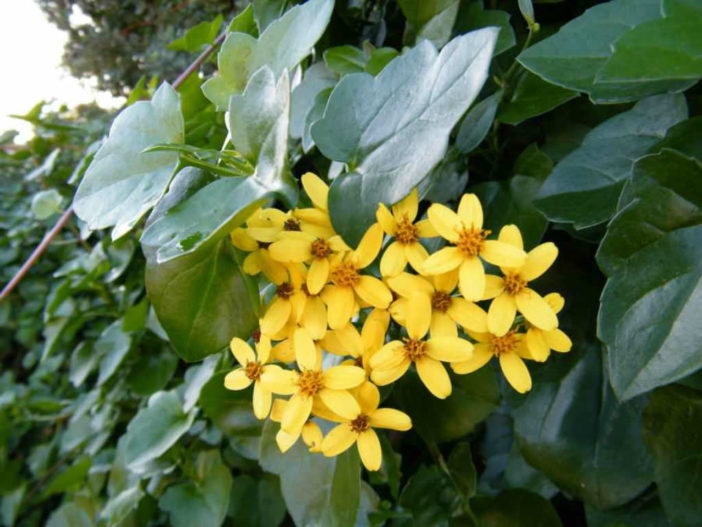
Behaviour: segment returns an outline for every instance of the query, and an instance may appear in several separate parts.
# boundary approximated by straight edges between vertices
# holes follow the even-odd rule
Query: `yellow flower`
[[[404,326],[408,311],[416,309],[428,310],[431,321],[430,326],[430,332],[433,337],[441,336],[458,337],[456,324],[460,325],[468,331],[481,332],[487,331],[487,315],[484,310],[475,304],[460,297],[452,296],[458,280],[458,273],[454,271],[432,276],[431,279],[407,273],[402,273],[387,280],[389,287],[401,297],[391,305],[390,311],[397,322]],[[423,297],[417,304],[409,299],[417,293],[422,293]]]
[[[289,433],[281,429],[276,433],[276,443],[283,454],[290,449],[301,435],[304,442],[308,447],[310,453],[315,453],[321,452],[321,444],[323,437],[322,431],[317,423],[311,420],[306,421],[301,430]],[[288,401],[281,399],[276,399],[273,403],[270,417],[272,421],[280,423]],[[313,414],[321,410],[315,406],[313,409]]]
[[[524,334],[511,331],[501,336],[488,333],[471,333],[471,337],[478,341],[474,346],[473,357],[467,361],[452,364],[453,371],[458,374],[466,374],[476,371],[488,363],[493,356],[498,358],[501,369],[505,377],[512,387],[521,394],[531,389],[532,383],[529,372],[523,360],[531,358],[525,346]]]
[[[286,325],[290,321],[296,322],[300,320],[306,304],[306,296],[302,288],[302,275],[294,270],[294,268],[288,269],[289,279],[278,284],[273,298],[269,304],[263,317],[260,321],[260,327],[262,334],[272,338],[282,330]]]
[[[240,227],[233,230],[230,235],[232,243],[236,248],[249,253],[244,260],[242,267],[245,273],[251,275],[256,275],[262,272],[269,280],[275,283],[279,283],[285,280],[287,276],[287,272],[285,266],[271,258],[268,249],[270,243],[260,242],[253,238],[249,233],[249,229],[264,229],[273,225],[268,211],[275,209],[259,209],[247,220],[246,227]]]
[[[321,446],[322,453],[328,457],[339,455],[356,443],[362,461],[367,470],[374,471],[381,469],[382,455],[379,439],[373,428],[383,428],[402,431],[409,430],[412,425],[410,417],[398,410],[389,408],[378,408],[380,400],[378,389],[372,383],[364,383],[358,391],[359,411],[353,416],[347,417],[324,437]]]
[[[272,371],[280,367],[268,364],[271,348],[270,340],[262,336],[256,344],[257,358],[256,354],[246,342],[239,338],[233,338],[230,344],[230,349],[240,366],[226,375],[224,381],[225,388],[232,390],[242,390],[254,383],[253,398],[253,408],[255,416],[259,419],[264,419],[268,416],[271,406],[272,395],[270,391],[262,386],[261,379],[263,373]]]
[[[378,254],[382,243],[383,233],[380,225],[376,223],[370,227],[363,237],[357,249],[346,254],[342,257],[338,254],[333,256],[330,274],[332,284],[326,286],[322,291],[321,295],[327,305],[329,326],[333,329],[339,329],[345,326],[352,317],[357,304],[356,297],[374,307],[383,309],[387,308],[392,300],[392,294],[385,284],[373,276],[360,274],[361,270],[371,264]]]
[[[433,204],[428,210],[428,216],[432,225],[442,237],[456,246],[442,248],[425,261],[424,272],[428,274],[439,274],[459,268],[459,288],[461,293],[467,300],[476,301],[483,299],[486,283],[484,267],[479,257],[491,264],[508,267],[517,267],[523,264],[526,257],[524,251],[513,246],[497,240],[486,240],[491,231],[483,229],[483,211],[478,198],[473,194],[465,194],[460,201],[457,213],[442,204]]]
[[[522,266],[501,266],[504,277],[489,276],[485,296],[489,298],[494,297],[488,311],[488,330],[495,335],[505,335],[511,327],[517,311],[521,312],[524,317],[531,325],[546,331],[554,330],[558,325],[558,320],[554,311],[542,297],[532,289],[528,287],[528,283],[545,273],[557,258],[558,250],[552,242],[546,242],[529,251]],[[523,242],[519,229],[513,225],[507,225],[500,230],[499,241],[523,251]]]
[[[552,330],[542,330],[533,326],[528,328],[526,335],[526,347],[532,359],[539,362],[543,362],[548,358],[551,349],[562,353],[570,351],[572,347],[572,341],[563,331],[557,328]],[[550,293],[543,298],[556,314],[560,312],[564,305],[564,299],[559,293]]]
[[[452,388],[449,376],[441,361],[450,362],[464,362],[472,356],[472,344],[466,340],[457,337],[433,336],[427,340],[423,340],[430,326],[431,309],[408,309],[405,322],[409,337],[402,341],[394,340],[383,346],[370,360],[372,372],[371,378],[377,385],[386,385],[395,381],[405,373],[414,361],[420,379],[433,395],[442,399],[451,395]],[[429,301],[427,296],[419,292],[409,298],[412,305]]]
[[[319,237],[327,238],[335,234],[328,211],[328,196],[329,188],[319,177],[309,171],[301,177],[301,182],[303,187],[313,204],[312,208],[297,209],[292,213],[294,217],[300,220],[303,231],[312,233]]]
[[[357,402],[347,390],[364,383],[366,375],[363,369],[353,366],[339,365],[322,371],[320,362],[312,369],[303,369],[296,371],[279,369],[270,371],[262,375],[261,380],[264,386],[272,392],[281,395],[292,395],[282,416],[281,427],[286,433],[293,433],[300,430],[311,414],[315,401],[320,401],[330,410],[341,417],[352,416],[358,413],[359,409]]]
[[[418,240],[423,237],[436,237],[438,234],[427,219],[414,223],[418,210],[418,192],[415,188],[410,194],[392,207],[392,214],[384,204],[380,203],[376,215],[378,222],[386,233],[396,239],[385,250],[380,263],[380,270],[382,275],[387,277],[396,275],[404,270],[408,262],[416,271],[421,273],[423,264],[428,257],[427,251]]]

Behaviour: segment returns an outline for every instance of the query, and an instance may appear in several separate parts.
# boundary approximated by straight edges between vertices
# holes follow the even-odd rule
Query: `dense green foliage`
[[[72,198],[77,215],[12,295],[0,304],[0,520],[6,525],[92,526],[205,525],[576,527],[698,527],[702,516],[702,324],[702,106],[697,82],[702,76],[702,9],[696,0],[531,1],[413,0],[352,2],[315,0],[290,8],[294,2],[260,0],[230,21],[231,2],[184,4],[204,15],[194,20],[170,10],[139,41],[105,54],[104,85],[118,90],[146,74],[173,79],[181,67],[119,64],[178,37],[184,64],[216,37],[219,14],[230,32],[215,59],[176,90],[166,83],[148,93],[143,85],[107,131],[107,117],[94,109],[45,116],[40,106],[25,117],[36,125],[37,137],[24,147],[0,137],[0,256],[5,284]],[[444,401],[430,396],[412,371],[382,395],[413,418],[411,432],[382,434],[383,466],[377,473],[363,470],[354,449],[332,459],[310,453],[301,440],[283,456],[274,442],[278,424],[253,417],[250,391],[227,391],[222,380],[235,363],[226,347],[232,337],[251,338],[262,311],[260,281],[242,272],[243,254],[231,245],[230,233],[264,202],[286,209],[305,202],[298,179],[312,170],[330,182],[329,207],[334,228],[353,246],[374,220],[378,200],[392,205],[417,186],[424,201],[455,204],[464,192],[475,192],[483,204],[487,229],[514,222],[522,230],[527,250],[547,239],[559,245],[559,261],[537,284],[541,291],[559,291],[566,299],[559,326],[573,339],[573,350],[529,365],[534,387],[525,395],[516,394],[493,366],[453,379],[454,393]],[[118,43],[116,20],[129,4],[107,1],[102,20]],[[76,32],[74,45],[102,57],[90,39]],[[42,2],[62,21],[69,2]],[[78,2],[91,17],[100,2]],[[161,9],[161,2],[144,2],[141,9]],[[77,63],[77,71],[97,71]]]

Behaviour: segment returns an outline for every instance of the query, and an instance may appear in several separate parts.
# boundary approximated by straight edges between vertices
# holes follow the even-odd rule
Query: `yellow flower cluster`
[[[301,437],[311,451],[334,457],[356,443],[362,462],[369,471],[381,468],[381,445],[374,427],[405,431],[411,429],[411,418],[397,409],[379,408],[380,396],[377,386],[388,385],[403,376],[413,364],[423,384],[436,398],[449,397],[453,387],[444,363],[448,363],[455,374],[471,373],[496,356],[506,379],[521,394],[531,388],[531,379],[524,360],[544,362],[552,351],[567,352],[572,342],[558,327],[557,315],[565,302],[557,292],[542,297],[529,287],[529,282],[542,275],[556,259],[558,249],[549,241],[525,253],[520,232],[514,224],[503,227],[496,240],[488,239],[490,231],[483,229],[483,210],[475,194],[463,195],[456,212],[441,204],[430,205],[426,219],[417,221],[419,202],[416,189],[390,209],[380,203],[375,224],[369,228],[356,249],[349,248],[333,229],[328,210],[328,187],[320,178],[309,172],[300,180],[314,207],[285,212],[275,209],[260,209],[230,235],[235,246],[248,253],[242,268],[250,275],[261,274],[276,287],[256,334],[256,352],[242,339],[234,338],[230,348],[240,366],[225,377],[225,387],[237,391],[253,385],[253,407],[256,418],[280,422],[277,444],[284,453]],[[449,243],[430,255],[419,239],[441,237]],[[405,329],[405,338],[385,342],[391,320]],[[337,424],[325,436],[314,417]],[[483,262],[498,266],[503,276],[487,275]],[[379,279],[369,269],[382,250]],[[487,312],[476,302],[491,300]]]

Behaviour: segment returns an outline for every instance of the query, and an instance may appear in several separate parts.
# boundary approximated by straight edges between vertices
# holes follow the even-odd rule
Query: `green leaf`
[[[587,521],[588,527],[670,527],[670,524],[658,499],[653,500],[649,498],[648,501],[636,500],[626,506],[619,508],[605,511],[601,511],[591,507],[586,507]]]
[[[233,18],[226,29],[227,33],[238,32],[247,33],[253,36],[258,36],[258,28],[254,16],[254,8],[252,4],[249,4],[246,8],[241,11],[238,15]]]
[[[450,474],[456,488],[460,490],[462,496],[465,502],[476,494],[477,487],[477,476],[476,469],[473,462],[471,447],[469,442],[460,442],[453,449],[448,459],[447,464]]]
[[[521,13],[526,22],[530,27],[534,23],[535,19],[534,10],[532,0],[518,0],[518,6]]]
[[[625,102],[668,91],[679,91],[691,85],[688,81],[665,80],[661,81],[639,78],[624,82],[601,82],[598,76],[611,58],[617,42],[621,39],[625,39],[628,32],[635,31],[636,27],[651,20],[658,20],[662,18],[661,0],[614,0],[589,9],[582,15],[561,27],[558,33],[532,46],[522,53],[518,59],[524,67],[547,81],[566,88],[588,93],[591,99],[598,103]],[[636,62],[648,62],[648,54],[635,56]]]
[[[459,510],[460,500],[448,476],[436,466],[421,466],[408,481],[400,496],[399,503],[402,507],[411,513],[413,522],[409,524],[418,527],[427,527],[448,525],[448,521],[454,511]]]
[[[131,306],[125,310],[122,320],[122,332],[129,333],[140,331],[145,328],[150,305],[146,296],[140,302]]]
[[[228,509],[232,477],[229,469],[222,461],[218,450],[200,452],[197,462],[200,466],[198,470],[198,480],[169,487],[159,501],[159,507],[169,514],[170,524],[175,527],[210,526],[217,527],[223,524]]]
[[[486,78],[496,38],[496,28],[487,28],[453,39],[439,54],[432,44],[425,41],[392,61],[375,77],[364,73],[347,75],[336,86],[330,98],[323,118],[312,126],[312,135],[320,151],[330,159],[349,164],[351,172],[337,177],[330,189],[329,206],[333,225],[350,246],[356,246],[365,231],[374,221],[378,202],[395,203],[411,191],[444,156],[450,131],[478,94]]]
[[[81,386],[87,377],[98,365],[100,357],[95,354],[90,343],[83,341],[75,348],[71,355],[69,378],[72,384],[76,387]]]
[[[519,124],[528,119],[544,114],[578,96],[577,92],[547,82],[530,72],[526,72],[519,80],[510,99],[501,105],[497,120],[504,123],[515,125]]]
[[[484,9],[481,1],[474,1],[469,3],[465,2],[461,2],[461,6],[457,17],[455,29],[459,34],[486,27],[493,26],[501,28],[499,34],[495,47],[494,55],[496,56],[513,47],[516,43],[514,31],[510,23],[510,14],[502,10],[488,9]]]
[[[345,45],[326,49],[323,55],[324,62],[328,69],[341,75],[352,73],[364,72],[368,58],[361,49],[350,45]]]
[[[218,15],[212,22],[204,21],[188,29],[183,36],[175,40],[168,44],[167,49],[178,51],[186,51],[191,53],[200,51],[204,47],[212,44],[217,37],[223,21],[222,15]]]
[[[451,37],[451,33],[456,19],[460,2],[456,0],[398,0],[401,9],[407,20],[411,26],[405,30],[405,41],[410,43],[415,40],[419,42],[422,38],[428,40],[439,48],[446,44]]]
[[[697,81],[702,75],[702,34],[699,30],[702,25],[702,12],[691,10],[683,15],[651,20],[638,25],[615,41],[612,55],[597,75],[596,82],[603,83],[614,83],[666,81],[685,80]]]
[[[399,55],[398,51],[390,47],[382,47],[373,49],[367,64],[366,63],[365,71],[370,74],[375,76],[383,70],[386,65],[396,57]]]
[[[412,419],[414,429],[426,442],[445,442],[460,438],[473,431],[474,427],[488,416],[499,404],[499,392],[494,371],[490,368],[483,368],[469,375],[452,376],[453,392],[446,400],[439,400],[431,395],[414,372],[409,372],[395,384],[392,395]]]
[[[177,153],[169,152],[143,153],[145,149],[160,143],[183,143],[184,125],[177,92],[165,82],[156,92],[151,101],[140,101],[122,111],[113,122],[109,136],[95,155],[78,188],[73,203],[76,214],[87,223],[90,229],[101,229],[113,226],[112,238],[117,239],[130,231],[146,212],[158,202],[163,195],[173,175],[178,159]]]
[[[115,372],[129,352],[131,345],[131,339],[122,329],[122,320],[117,320],[105,329],[93,347],[94,353],[102,358],[100,362],[97,385],[100,386],[106,382]]]
[[[101,512],[100,516],[107,521],[109,525],[119,525],[122,521],[126,519],[129,514],[137,508],[145,493],[139,486],[135,486],[126,489],[113,497],[107,502]]]
[[[302,138],[305,131],[305,125],[308,115],[312,109],[316,96],[322,91],[335,85],[338,80],[337,76],[332,72],[321,62],[317,62],[307,69],[300,84],[293,89],[290,101],[290,128],[289,133],[290,137],[298,139]]]
[[[248,475],[239,475],[233,479],[229,507],[229,515],[235,520],[237,527],[277,527],[284,520],[286,513],[286,508],[281,494],[280,485],[276,478],[269,476],[256,479]]]
[[[80,483],[84,482],[92,463],[90,458],[86,456],[78,459],[70,466],[52,478],[45,487],[41,495],[40,500],[45,499],[52,495],[62,493],[73,488],[77,488]]]
[[[269,420],[265,424],[261,439],[260,462],[263,468],[280,476],[281,491],[288,510],[296,525],[320,525],[336,527],[352,527],[355,523],[360,501],[361,483],[360,460],[355,446],[336,457],[327,457],[311,454],[300,440],[284,454],[281,454],[275,442],[278,425]],[[300,484],[303,477],[304,484]]]
[[[514,413],[516,438],[522,454],[528,463],[545,474],[561,489],[599,508],[610,508],[624,504],[645,489],[652,481],[650,457],[640,437],[641,417],[646,400],[638,399],[625,403],[618,402],[609,386],[607,377],[603,370],[599,349],[589,350],[561,381],[535,383],[534,387]]]
[[[278,18],[280,17],[284,10],[288,0],[253,0],[252,3],[253,11],[257,24],[261,31],[262,31]]]
[[[507,489],[494,498],[482,498],[472,502],[475,513],[480,520],[481,527],[562,527],[558,514],[549,501],[538,495],[522,489]]]
[[[643,155],[659,140],[664,136],[668,128],[685,119],[687,115],[686,101],[682,95],[661,95],[642,100],[630,110],[609,119],[589,132],[579,148],[561,160],[541,188],[535,204],[551,221],[573,223],[576,229],[584,229],[608,221],[615,212],[622,187],[630,176],[634,160]]]
[[[653,456],[655,480],[666,515],[673,525],[683,527],[692,527],[698,524],[702,509],[702,503],[699,498],[702,493],[702,482],[699,475],[702,470],[702,431],[699,424],[702,419],[702,395],[697,391],[677,386],[673,386],[656,390],[651,396],[649,405],[644,413],[644,439]]]
[[[212,377],[219,361],[219,357],[214,355],[206,358],[202,363],[189,367],[185,373],[184,378],[184,382],[178,389],[183,401],[183,408],[184,412],[189,412],[198,402],[203,388]]]
[[[61,212],[59,208],[63,200],[63,199],[59,192],[55,188],[38,192],[32,197],[31,208],[32,212],[37,219],[42,220],[46,219],[58,212]]]
[[[93,527],[92,516],[89,511],[73,502],[69,502],[56,509],[51,515],[46,523],[46,527]]]
[[[496,112],[502,97],[502,92],[498,91],[477,104],[469,111],[459,127],[455,145],[458,150],[465,154],[469,153],[479,146],[485,138],[493,124]]]
[[[237,451],[251,459],[257,459],[263,425],[261,421],[257,420],[252,411],[252,389],[237,391],[227,390],[224,386],[224,381],[227,371],[223,371],[212,376],[202,389],[199,400],[199,406],[208,418],[225,434]]]
[[[608,346],[612,386],[620,398],[627,399],[661,385],[671,383],[692,373],[702,366],[699,341],[702,336],[702,328],[698,322],[702,269],[702,186],[702,165],[697,161],[670,150],[664,150],[659,154],[646,156],[635,163],[633,176],[623,194],[631,197],[612,221],[598,253],[598,262],[609,278],[601,297],[598,330],[600,339]]]
[[[141,409],[129,423],[125,437],[125,460],[129,468],[133,469],[158,457],[168,450],[191,427],[197,412],[195,408],[187,414],[183,413],[181,401],[176,392],[170,391],[168,392],[157,392],[149,398],[148,406]]]
[[[244,33],[234,32],[226,38],[218,54],[219,75],[208,79],[202,86],[204,94],[221,110],[227,110],[230,95],[241,93],[252,75],[264,65],[268,66],[276,79],[286,70],[290,70],[309,54],[317,41],[324,32],[329,21],[335,0],[311,0],[291,9],[267,26],[258,39]]]
[[[147,353],[141,354],[138,361],[134,366],[127,377],[127,383],[130,389],[136,394],[140,396],[148,396],[164,388],[173,375],[178,364],[178,357],[169,349],[164,349],[157,353]]]

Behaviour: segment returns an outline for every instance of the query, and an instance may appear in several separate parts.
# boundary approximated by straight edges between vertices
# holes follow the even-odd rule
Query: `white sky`
[[[0,0],[0,133],[13,128],[22,133],[16,141],[21,141],[31,137],[31,125],[21,120],[10,118],[8,114],[24,114],[42,99],[57,107],[64,103],[69,106],[94,101],[106,108],[117,108],[122,100],[113,98],[109,93],[96,91],[93,83],[75,80],[61,65],[61,61],[66,35],[47,20],[34,0]]]

